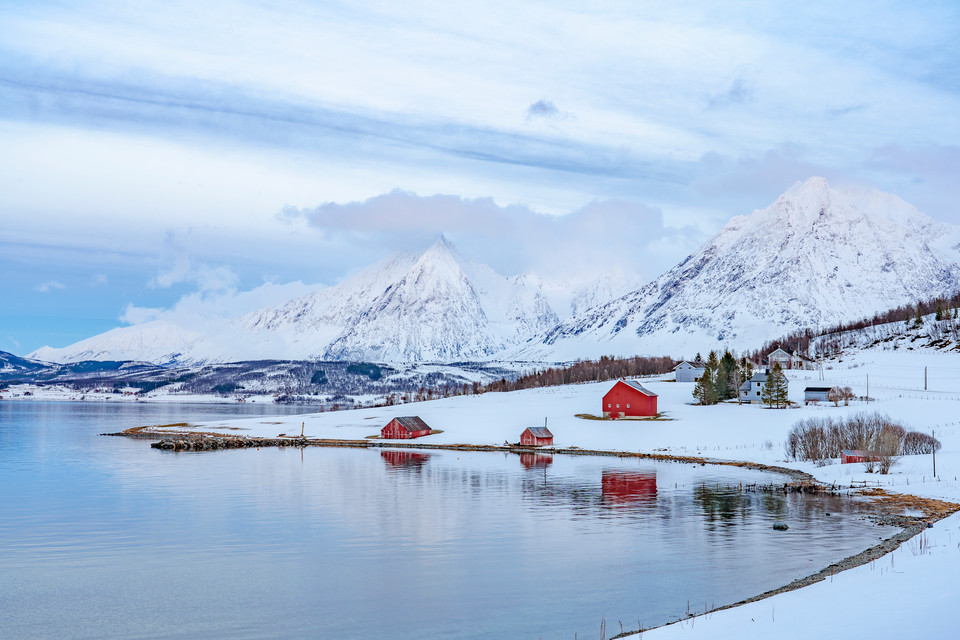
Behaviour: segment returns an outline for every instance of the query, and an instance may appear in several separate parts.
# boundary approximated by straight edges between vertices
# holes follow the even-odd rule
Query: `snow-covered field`
[[[269,418],[257,417],[194,425],[194,430],[254,436],[300,435],[301,423],[308,438],[360,439],[374,435],[394,416],[419,415],[433,428],[444,431],[416,441],[437,444],[500,444],[517,441],[525,427],[543,425],[546,418],[557,447],[665,453],[783,465],[809,472],[823,482],[847,485],[866,481],[873,487],[960,503],[960,355],[925,351],[888,351],[873,349],[845,355],[842,361],[828,364],[823,382],[815,371],[791,371],[790,398],[800,406],[781,410],[735,404],[701,407],[692,405],[692,384],[645,378],[643,383],[658,394],[663,421],[601,421],[578,418],[576,414],[600,414],[601,397],[613,383],[597,383],[460,397],[389,407]],[[739,638],[878,637],[921,634],[930,638],[956,637],[952,603],[960,569],[960,514],[954,514],[880,560],[839,574],[831,580],[730,610],[715,612],[643,634],[654,638],[735,637]],[[785,460],[784,443],[788,431],[798,420],[813,416],[846,416],[860,411],[881,412],[917,431],[934,432],[944,447],[937,455],[937,477],[933,478],[931,456],[902,456],[889,475],[867,474],[862,464],[819,466]],[[848,406],[803,406],[804,386],[850,385],[859,396],[865,394],[868,375],[872,402],[853,402]],[[927,388],[924,392],[924,366],[927,370]]]

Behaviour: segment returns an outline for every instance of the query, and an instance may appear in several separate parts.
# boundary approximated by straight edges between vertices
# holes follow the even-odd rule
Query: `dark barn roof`
[[[619,380],[623,383],[634,389],[647,396],[656,397],[657,394],[647,389],[637,382],[632,380]]]
[[[810,386],[805,388],[805,392],[830,392],[833,387],[816,387]]]
[[[542,438],[553,437],[553,434],[545,427],[530,427],[527,429],[535,438]]]
[[[414,432],[426,430],[430,430],[430,427],[418,416],[405,416],[403,417],[397,417],[393,419],[398,422],[400,426],[411,432]]]

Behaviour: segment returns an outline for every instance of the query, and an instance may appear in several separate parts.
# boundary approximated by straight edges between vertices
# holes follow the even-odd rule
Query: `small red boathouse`
[[[521,435],[520,444],[524,446],[546,446],[553,445],[554,435],[545,427],[528,427]]]
[[[841,450],[841,464],[872,462],[879,462],[881,459],[879,455],[871,452],[866,452],[859,450]]]
[[[646,417],[657,416],[657,394],[643,387],[638,381],[620,379],[603,397],[602,404],[603,418]]]
[[[388,439],[409,439],[429,435],[431,430],[429,426],[418,416],[396,417],[381,429],[381,438]]]

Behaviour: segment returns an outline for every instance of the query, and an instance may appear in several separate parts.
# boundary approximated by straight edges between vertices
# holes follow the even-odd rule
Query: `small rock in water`
[[[789,526],[785,523],[777,523],[773,524],[773,530],[783,531],[788,530]]]

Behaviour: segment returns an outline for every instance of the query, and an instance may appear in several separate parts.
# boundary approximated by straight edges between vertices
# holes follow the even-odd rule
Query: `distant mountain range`
[[[734,218],[696,252],[653,282],[612,300],[630,280],[622,274],[610,275],[571,296],[575,313],[562,322],[547,301],[541,281],[533,274],[505,278],[484,265],[465,261],[445,238],[421,254],[399,254],[331,287],[226,322],[212,331],[180,326],[160,320],[116,329],[60,349],[43,347],[29,357],[46,361],[119,360],[184,363],[223,362],[258,359],[371,361],[384,363],[519,360],[554,362],[604,355],[687,355],[725,346],[740,350],[755,347],[790,330],[851,320],[912,301],[956,291],[960,286],[960,253],[958,228],[933,221],[899,198],[874,190],[838,191],[818,177],[796,185],[765,209]]]
[[[937,223],[897,197],[874,190],[840,191],[831,188],[823,178],[814,177],[794,186],[765,209],[732,219],[702,247],[651,284],[568,319],[517,353],[524,358],[563,359],[611,354],[659,354],[686,355],[722,346],[740,350],[754,348],[791,330],[830,325],[858,318],[907,303],[955,292],[960,286],[960,252],[957,227]]]

